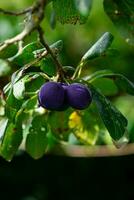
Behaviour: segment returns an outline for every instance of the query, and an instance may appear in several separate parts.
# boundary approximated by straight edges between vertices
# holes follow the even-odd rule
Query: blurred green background
[[[1,200],[10,199],[10,195],[8,197],[7,190],[14,199],[27,200],[41,200],[50,199],[52,196],[51,191],[59,199],[108,199],[126,199],[130,200],[134,198],[133,189],[133,180],[131,181],[127,177],[134,178],[133,169],[134,157],[122,158],[115,159],[111,158],[101,159],[79,159],[77,160],[61,158],[54,158],[42,159],[39,161],[35,161],[22,155],[20,158],[16,157],[10,165],[1,159],[0,176],[3,183]],[[86,24],[82,25],[61,25],[58,21],[54,30],[50,26],[51,11],[52,9],[51,5],[48,6],[45,14],[46,18],[42,23],[42,26],[45,32],[46,38],[49,44],[53,43],[60,39],[62,39],[64,43],[64,47],[60,57],[62,64],[65,65],[77,66],[82,56],[97,40],[104,32],[111,32],[115,38],[111,48],[117,49],[118,53],[116,55],[112,56],[95,59],[86,65],[83,74],[88,74],[103,69],[110,69],[115,72],[123,74],[133,82],[134,82],[134,46],[128,45],[123,38],[122,38],[113,24],[105,13],[103,7],[103,0],[94,0],[89,18]],[[0,42],[15,35],[21,31],[23,27],[23,17],[8,16],[1,14],[0,17]],[[131,142],[134,142],[134,97],[133,97],[127,95],[122,97],[117,98],[114,102],[117,106],[127,118],[129,122],[128,128]],[[33,0],[0,0],[0,7],[9,10],[20,10],[32,4]],[[3,77],[0,77],[0,88],[2,88],[10,79],[11,74],[15,69],[13,67],[9,74]],[[37,35],[34,31],[25,41],[26,44],[37,39]],[[101,184],[104,178],[105,183]],[[109,187],[106,185],[110,181]],[[68,167],[68,171],[64,166]],[[84,187],[80,187],[82,183]],[[70,191],[73,193],[71,197]],[[113,195],[115,191],[117,195]],[[17,188],[19,192],[16,192]],[[110,191],[112,195],[110,196]]]

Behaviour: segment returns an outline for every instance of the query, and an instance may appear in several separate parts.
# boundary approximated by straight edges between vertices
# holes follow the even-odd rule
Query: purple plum
[[[90,91],[86,86],[79,83],[74,83],[67,86],[66,90],[66,94],[67,100],[70,106],[73,108],[77,109],[82,110],[88,107],[90,104],[92,100],[92,96]]]
[[[65,91],[61,84],[62,83],[54,82],[48,82],[44,84],[41,88],[38,95],[38,98],[40,106],[41,106],[47,109],[52,110],[59,110],[63,107],[64,101]]]

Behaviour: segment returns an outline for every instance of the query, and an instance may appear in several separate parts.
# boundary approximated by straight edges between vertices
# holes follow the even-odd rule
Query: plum
[[[66,94],[67,100],[70,106],[73,108],[81,110],[87,108],[90,104],[92,100],[92,96],[90,91],[86,86],[79,83],[74,83],[67,86],[66,90]]]
[[[64,104],[65,91],[61,84],[62,83],[54,82],[48,82],[44,84],[41,88],[38,95],[38,98],[40,106],[41,106],[45,108],[51,110],[59,110],[63,108]]]
[[[66,90],[68,86],[66,83],[60,83],[64,90],[64,100],[62,106],[58,109],[56,110],[59,111],[63,111],[69,108],[69,103],[68,105],[67,97]]]
[[[46,82],[41,88],[38,95],[39,105],[49,110],[62,111],[66,110],[70,105],[73,108],[81,110],[87,108],[91,102],[92,100],[92,96],[90,90],[85,86],[79,83],[75,83],[68,85],[66,83],[52,82]]]

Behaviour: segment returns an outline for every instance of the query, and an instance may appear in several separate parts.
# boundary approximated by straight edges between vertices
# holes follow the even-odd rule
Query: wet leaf
[[[8,125],[2,141],[0,148],[0,152],[1,156],[7,160],[7,161],[11,161],[13,157],[17,151],[22,141],[22,127],[19,125],[11,123],[8,123]]]
[[[40,116],[35,116],[32,121],[31,124],[29,131],[29,134],[27,135],[26,142],[26,150],[30,156],[31,156],[35,159],[37,159],[43,156],[44,155],[47,148],[48,143],[47,134],[48,132],[47,123],[44,115],[38,115]]]
[[[118,140],[123,136],[126,131],[127,124],[128,124],[127,120],[123,115],[115,106],[110,103],[111,102],[95,88],[93,86],[89,85],[90,88],[92,92],[93,98],[93,100],[96,104],[101,117],[106,127],[109,132],[109,133],[114,140]]]
[[[111,33],[107,32],[105,33],[104,33],[98,41],[88,50],[82,58],[81,61],[82,62],[86,63],[88,61],[92,59],[94,59],[103,55],[104,53],[105,55],[106,50],[110,47],[113,40],[113,35]]]

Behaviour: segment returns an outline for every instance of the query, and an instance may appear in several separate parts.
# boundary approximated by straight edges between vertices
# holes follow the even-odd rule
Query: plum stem
[[[51,56],[57,67],[57,71],[58,71],[59,78],[63,80],[64,78],[64,71],[62,66],[58,60],[56,55],[54,54],[52,50],[49,46],[45,40],[44,36],[44,32],[42,28],[40,27],[42,26],[38,26],[37,31],[38,29],[39,37],[40,41],[46,49],[47,51]]]
[[[80,62],[78,66],[77,66],[75,71],[71,79],[74,80],[75,78],[79,78],[81,74],[82,66],[83,68],[84,64],[83,62]]]

